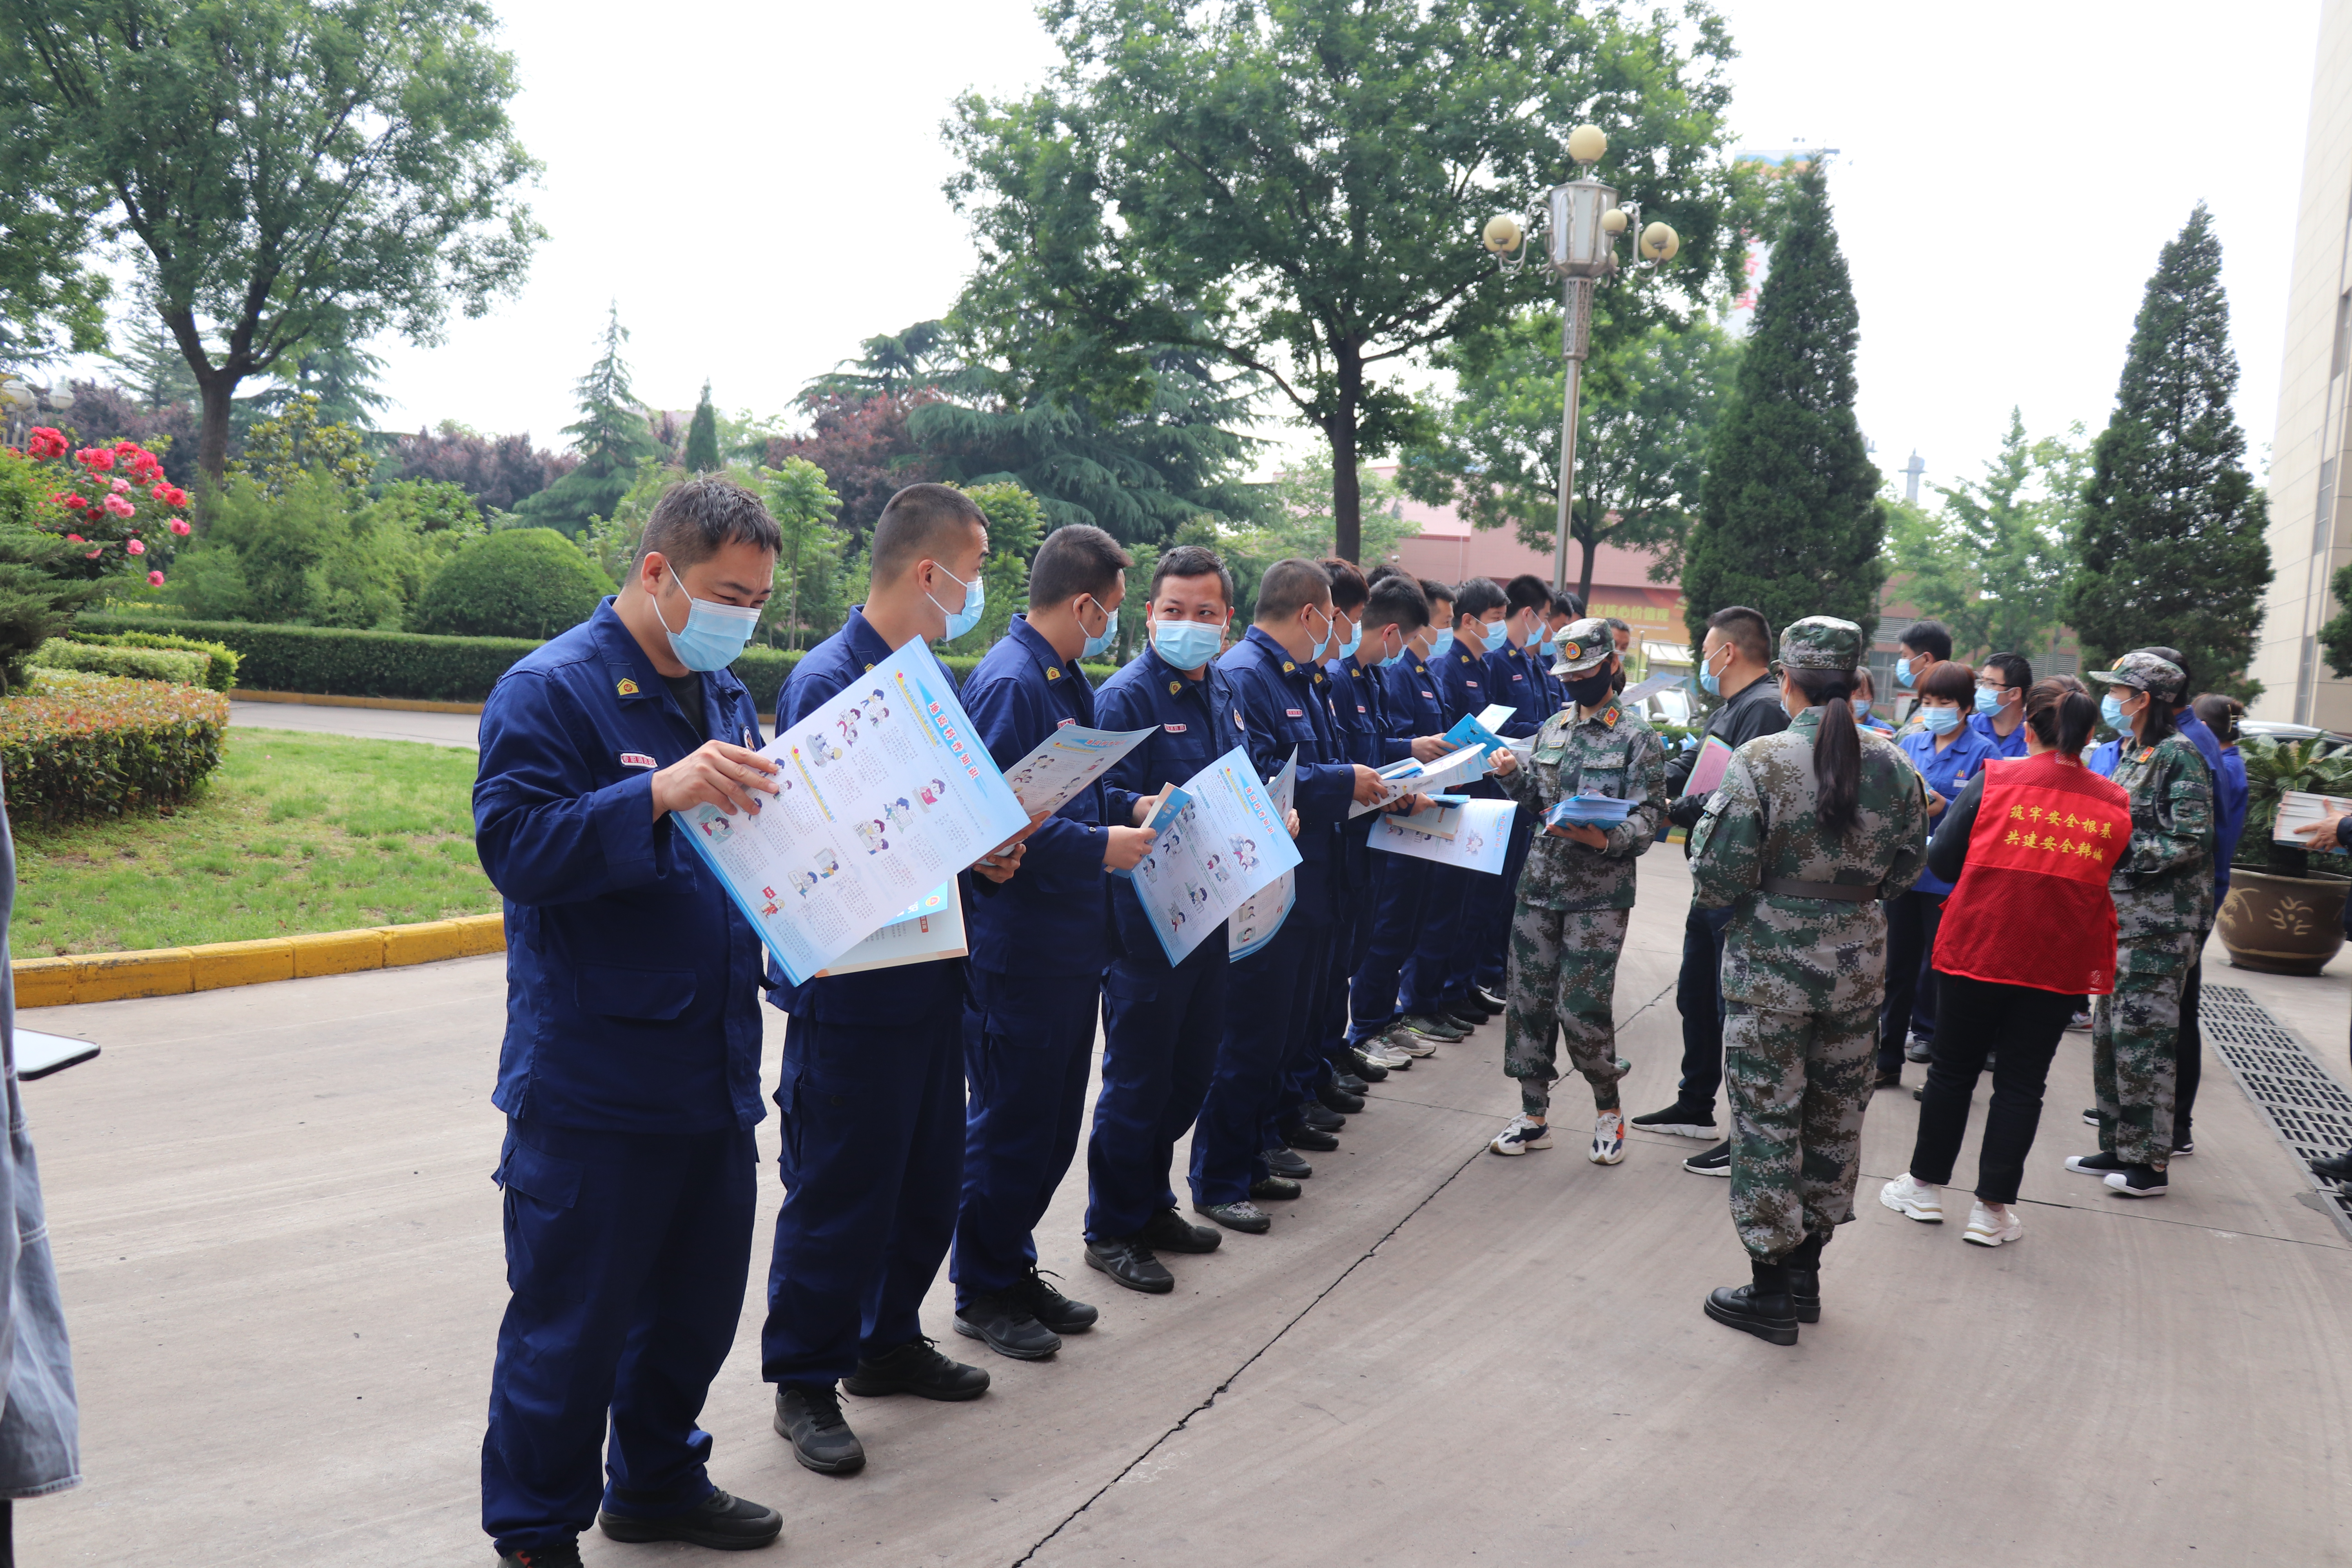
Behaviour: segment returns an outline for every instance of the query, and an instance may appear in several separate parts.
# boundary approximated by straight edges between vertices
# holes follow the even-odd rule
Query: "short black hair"
[[[1320,563],[1330,581],[1334,608],[1354,614],[1366,601],[1369,590],[1365,576],[1354,563],[1339,558],[1326,558]]]
[[[968,494],[949,485],[926,482],[905,487],[890,497],[873,527],[869,558],[871,581],[877,584],[891,582],[923,558],[936,559],[972,524],[986,525],[985,514]]]
[[[1503,590],[1489,578],[1478,577],[1465,581],[1453,602],[1456,620],[1465,616],[1481,619],[1490,609],[1504,608],[1507,603]]]
[[[1384,562],[1375,564],[1367,574],[1367,585],[1376,585],[1387,578],[1400,574],[1400,569],[1391,563]]]
[[[1072,523],[1055,530],[1041,542],[1030,564],[1028,601],[1032,608],[1051,605],[1083,595],[1091,595],[1108,608],[1108,598],[1122,571],[1133,565],[1132,556],[1108,532],[1094,525]]]
[[[1213,575],[1218,579],[1223,599],[1229,609],[1234,605],[1235,586],[1232,574],[1214,552],[1202,546],[1183,545],[1174,547],[1162,554],[1156,563],[1146,601],[1156,601],[1162,584],[1168,578],[1191,579]]]
[[[1552,613],[1567,616],[1571,618],[1583,618],[1585,611],[1583,603],[1576,594],[1570,591],[1561,590],[1552,595]]]
[[[1510,579],[1504,590],[1510,613],[1515,614],[1526,609],[1549,610],[1552,595],[1549,585],[1532,574],[1521,574]]]
[[[674,573],[698,564],[728,544],[744,543],[774,554],[782,548],[780,529],[757,495],[723,476],[710,475],[677,481],[665,489],[656,500],[645,527],[636,555],[639,565],[650,552],[661,552]]]
[[[1362,622],[1367,628],[1375,628],[1393,624],[1408,637],[1428,625],[1431,611],[1427,601],[1412,577],[1399,574],[1381,578],[1371,585]]]
[[[1633,629],[1629,623],[1616,616],[1604,617],[1606,623],[1613,632],[1619,631],[1625,632],[1631,637]]]
[[[1768,665],[1771,658],[1771,635],[1769,624],[1760,611],[1743,605],[1731,605],[1715,612],[1706,621],[1707,628],[1722,633],[1725,639],[1736,647],[1744,660],[1759,666]]]
[[[1259,582],[1254,615],[1255,621],[1272,623],[1286,621],[1303,606],[1318,604],[1329,598],[1330,582],[1326,570],[1313,561],[1289,557],[1268,567]]]
[[[1897,636],[1898,644],[1907,647],[1916,653],[1927,653],[1938,661],[1952,658],[1953,646],[1949,629],[1937,620],[1928,618],[1914,622]]]
[[[2031,689],[2033,683],[2032,664],[2021,656],[2011,653],[1995,653],[1987,657],[1978,672],[1979,678],[1987,671],[1999,671],[2005,687],[2023,691]]]
[[[1939,660],[1918,683],[1921,697],[1931,696],[1946,699],[1965,709],[1972,703],[1976,674],[1967,664],[1950,660]]]

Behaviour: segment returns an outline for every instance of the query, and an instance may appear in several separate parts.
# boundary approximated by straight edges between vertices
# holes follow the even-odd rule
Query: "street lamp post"
[[[1607,153],[1607,138],[1599,127],[1585,123],[1570,132],[1569,156],[1581,167],[1581,177],[1551,187],[1546,208],[1549,268],[1563,279],[1562,354],[1567,368],[1560,448],[1560,476],[1552,576],[1555,593],[1565,590],[1582,363],[1588,358],[1594,286],[1617,270],[1616,238],[1631,226],[1635,209],[1618,203],[1614,189],[1591,178],[1591,166]],[[1533,220],[1501,214],[1486,224],[1482,241],[1507,275],[1525,265],[1524,243]],[[1669,259],[1679,250],[1679,237],[1663,222],[1650,224],[1636,239],[1640,258],[1653,262]]]

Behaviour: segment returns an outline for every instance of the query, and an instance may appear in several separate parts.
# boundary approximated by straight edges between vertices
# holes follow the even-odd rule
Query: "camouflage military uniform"
[[[1652,845],[1664,820],[1664,753],[1655,731],[1612,699],[1587,720],[1567,710],[1551,716],[1535,737],[1531,763],[1499,780],[1512,797],[1540,813],[1580,793],[1641,801],[1622,823],[1604,829],[1609,847],[1601,851],[1538,828],[1521,877],[1510,936],[1504,1063],[1506,1074],[1520,1082],[1525,1114],[1545,1116],[1556,1071],[1556,1043],[1564,1028],[1571,1064],[1592,1085],[1599,1110],[1618,1108],[1616,1083],[1627,1067],[1616,1055],[1613,1016],[1615,970],[1636,894],[1635,859]]]
[[[1909,889],[1924,865],[1927,818],[1919,778],[1893,742],[1860,729],[1859,820],[1843,839],[1828,839],[1817,826],[1811,753],[1823,710],[1801,711],[1784,732],[1750,741],[1738,751],[1694,833],[1692,867],[1698,906],[1732,909],[1723,962],[1727,1082],[1733,1118],[1730,1205],[1736,1229],[1752,1258],[1772,1262],[1851,1217],[1884,982],[1885,923],[1881,900]],[[1861,650],[1861,631],[1850,623],[1818,616],[1793,624],[1782,637],[1783,663],[1795,668],[1852,668]],[[1824,883],[1856,891],[1855,900],[1799,890]]]
[[[2133,833],[2109,882],[2119,922],[2116,991],[2095,1000],[2093,1016],[2095,1092],[2101,1119],[2101,1149],[2129,1163],[2165,1170],[2172,1145],[2181,990],[2202,933],[2212,921],[2213,795],[2209,768],[2192,742],[2176,733],[2152,747],[2126,747],[2112,778],[2130,795]]]

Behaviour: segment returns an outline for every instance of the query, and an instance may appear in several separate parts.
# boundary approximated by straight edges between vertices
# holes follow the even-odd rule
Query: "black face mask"
[[[1622,693],[1626,684],[1626,676],[1622,665],[1612,675],[1612,692]]]
[[[1612,693],[1613,687],[1614,672],[1602,668],[1581,677],[1562,677],[1569,694],[1580,707],[1595,706]]]

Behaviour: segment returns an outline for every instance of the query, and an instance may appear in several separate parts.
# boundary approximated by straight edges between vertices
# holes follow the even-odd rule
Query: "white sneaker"
[[[1437,1043],[1415,1033],[1401,1024],[1381,1037],[1383,1043],[1414,1058],[1425,1058],[1436,1055]]]
[[[1943,1217],[1937,1188],[1918,1183],[1907,1172],[1885,1184],[1879,1199],[1885,1206],[1921,1223],[1940,1224]]]
[[[1589,1156],[1591,1163],[1607,1165],[1622,1163],[1624,1157],[1625,1121],[1621,1110],[1599,1111],[1596,1118]]]
[[[1990,1247],[2018,1240],[2021,1236],[2021,1223],[2011,1205],[1998,1215],[1979,1199],[1974,1202],[1963,1237],[1965,1241]]]
[[[1547,1124],[1522,1114],[1515,1118],[1503,1132],[1489,1142],[1490,1152],[1504,1155],[1519,1155],[1530,1150],[1544,1150],[1553,1147],[1551,1131]]]
[[[1392,1070],[1404,1070],[1409,1068],[1414,1059],[1413,1056],[1385,1037],[1373,1037],[1366,1039],[1357,1047],[1373,1061]]]

